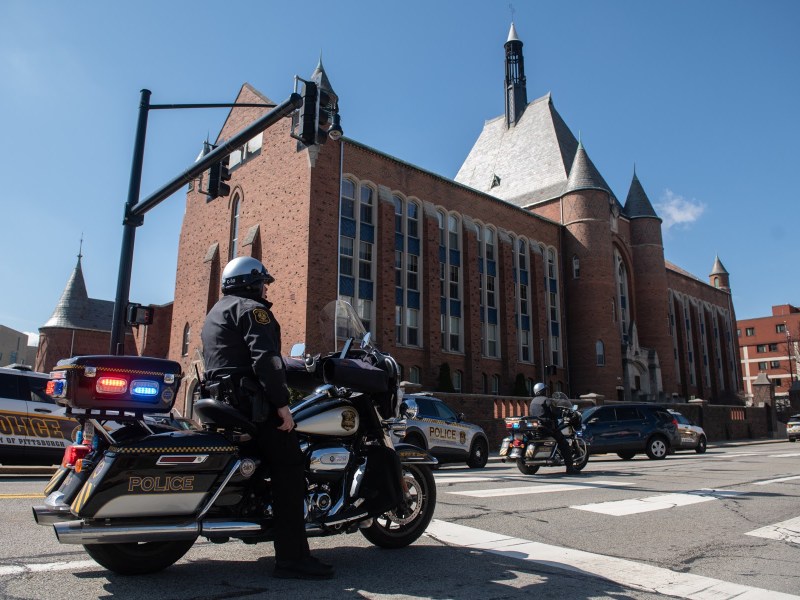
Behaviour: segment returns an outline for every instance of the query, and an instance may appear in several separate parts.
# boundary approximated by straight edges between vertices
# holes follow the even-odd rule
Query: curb
[[[20,475],[43,476],[51,477],[57,469],[57,466],[44,467],[40,466],[6,466],[0,465],[0,475]]]

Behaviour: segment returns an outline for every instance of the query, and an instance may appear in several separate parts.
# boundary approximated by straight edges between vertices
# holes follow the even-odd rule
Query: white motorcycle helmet
[[[261,262],[254,258],[250,257],[237,257],[230,261],[223,270],[222,277],[222,290],[223,294],[246,291],[255,291],[257,285],[263,283],[270,284],[275,281]]]
[[[546,394],[547,387],[546,384],[542,383],[543,382],[539,382],[534,385],[533,390],[533,395],[536,396],[542,396]]]

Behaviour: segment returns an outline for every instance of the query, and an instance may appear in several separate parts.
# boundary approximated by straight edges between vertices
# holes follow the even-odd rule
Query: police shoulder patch
[[[260,308],[255,308],[252,312],[256,322],[263,325],[270,323],[270,318],[267,310]]]

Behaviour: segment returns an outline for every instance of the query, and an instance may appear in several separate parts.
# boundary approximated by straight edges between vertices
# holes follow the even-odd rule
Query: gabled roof
[[[86,288],[81,265],[81,259],[79,255],[77,264],[70,277],[59,301],[51,317],[40,329],[51,328],[62,328],[107,331],[111,330],[113,315],[114,302],[89,298]]]
[[[656,213],[635,172],[634,171],[633,177],[624,208],[624,213],[630,218],[634,218],[647,217],[660,219]]]
[[[483,130],[455,178],[458,182],[483,192],[491,194],[517,206],[524,207],[561,196],[565,191],[579,145],[578,141],[554,107],[550,93],[529,103],[516,125],[507,128],[503,115],[485,123]],[[602,189],[612,191],[597,170],[592,164],[592,180]]]

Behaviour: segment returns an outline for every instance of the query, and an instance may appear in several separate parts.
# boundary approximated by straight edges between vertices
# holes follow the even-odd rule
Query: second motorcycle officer
[[[225,390],[221,395],[235,404],[256,426],[261,457],[269,467],[272,483],[275,518],[275,576],[286,578],[328,578],[333,576],[333,567],[311,557],[305,530],[304,511],[305,484],[303,459],[288,402],[289,396],[282,357],[280,328],[271,310],[272,304],[265,299],[267,286],[275,281],[261,262],[251,257],[238,257],[227,263],[222,274],[222,297],[208,313],[201,334],[207,386]]]

